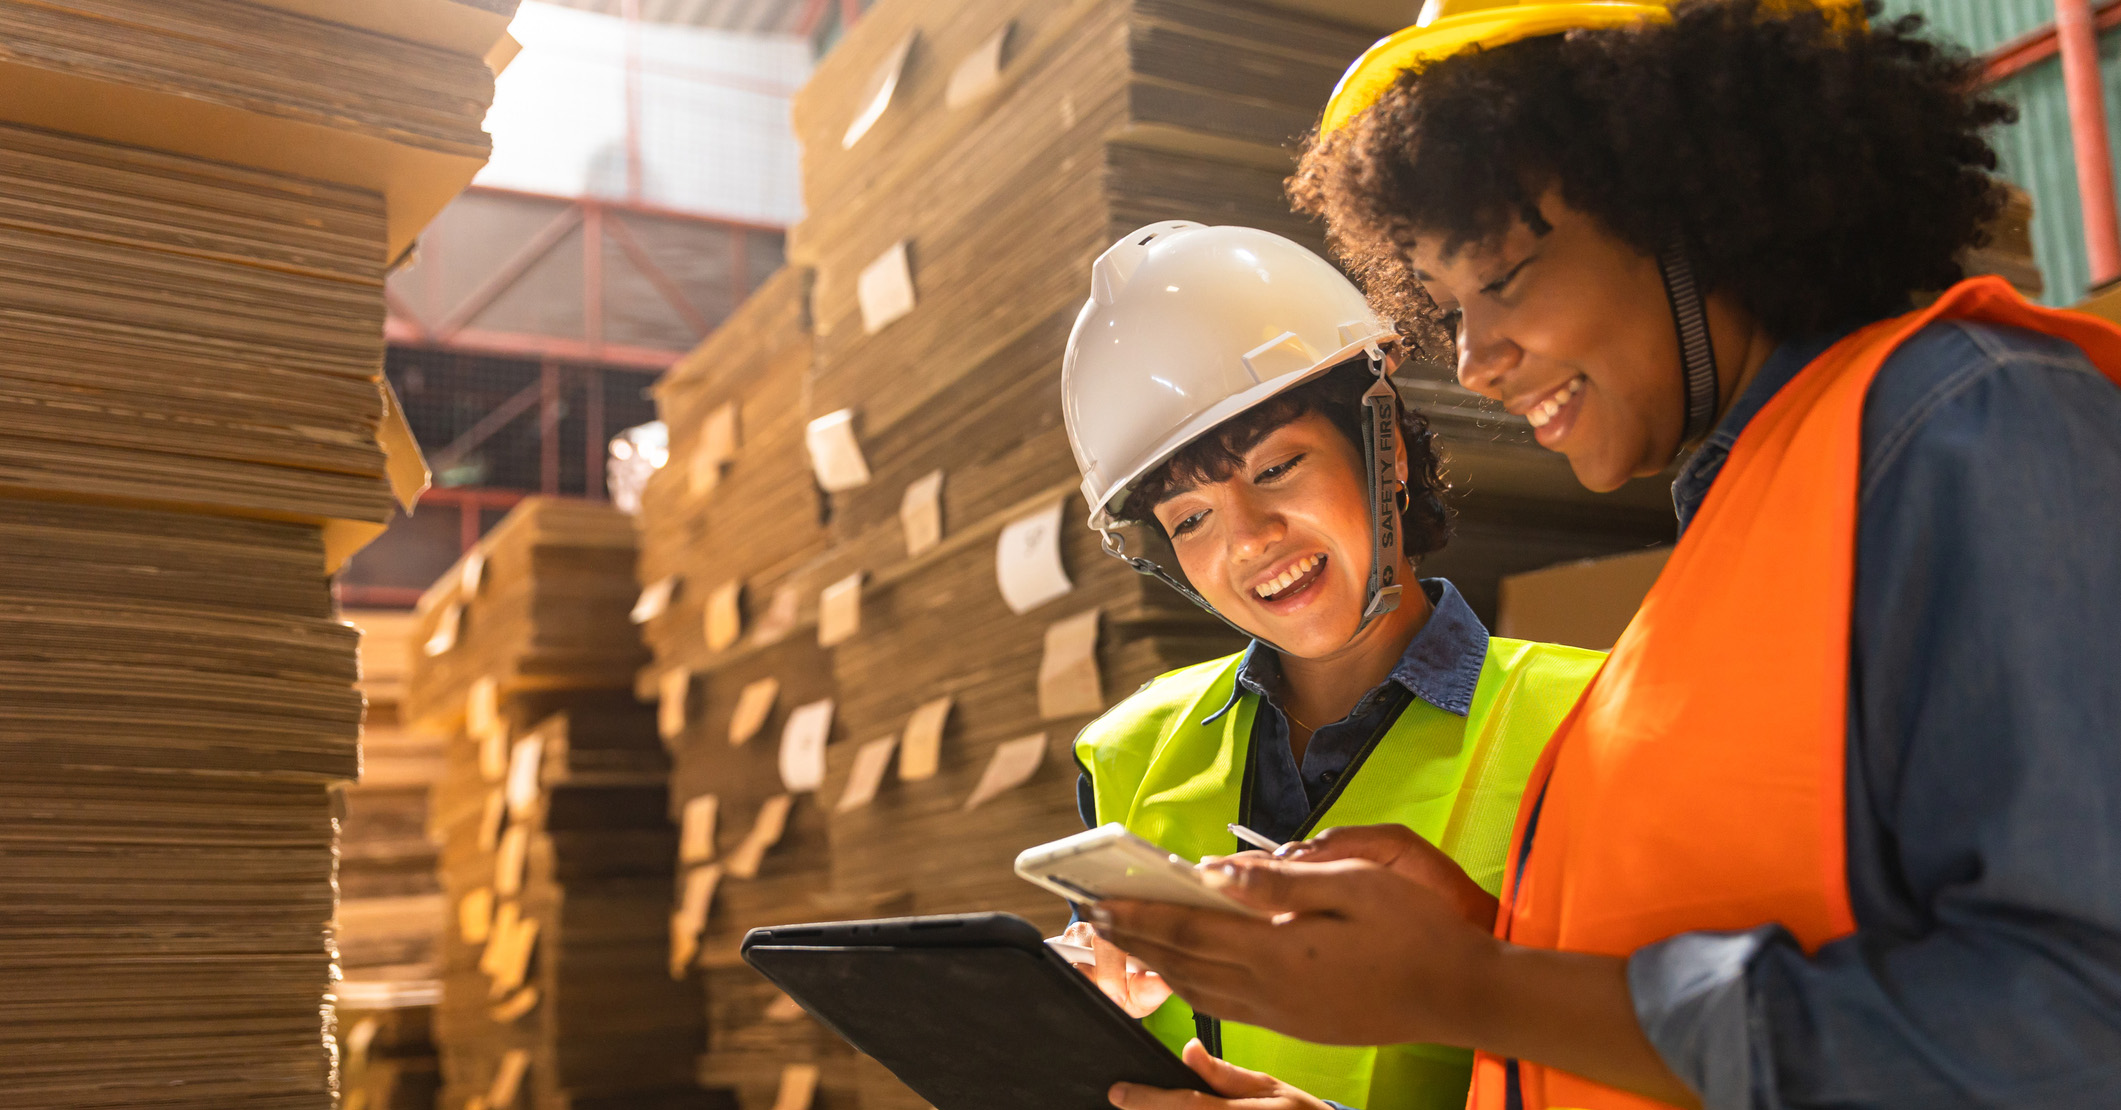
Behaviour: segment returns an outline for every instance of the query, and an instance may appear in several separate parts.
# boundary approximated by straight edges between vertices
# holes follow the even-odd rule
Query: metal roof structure
[[[637,0],[638,15],[643,21],[705,27],[739,32],[805,35],[817,25],[827,5],[819,0]],[[626,15],[627,0],[548,0],[559,5],[615,16]]]

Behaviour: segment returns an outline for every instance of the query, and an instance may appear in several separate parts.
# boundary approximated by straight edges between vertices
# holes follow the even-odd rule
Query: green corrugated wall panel
[[[1907,14],[1920,14],[1926,18],[1931,33],[1959,42],[1974,52],[1983,52],[2053,22],[2053,0],[1885,0],[1884,14],[1887,19]]]
[[[2050,58],[1997,85],[1995,92],[2018,107],[2021,119],[1994,137],[2005,176],[2031,193],[2035,210],[2033,241],[2046,285],[2043,301],[2062,306],[2082,300],[2090,282],[2089,267],[2083,236],[2068,112],[2058,59]],[[1984,52],[2053,23],[2053,0],[1886,0],[1886,17],[1915,13],[1929,19],[1929,34],[1955,41],[1976,52]],[[2121,154],[2121,32],[2103,35],[2101,49],[2110,149]]]

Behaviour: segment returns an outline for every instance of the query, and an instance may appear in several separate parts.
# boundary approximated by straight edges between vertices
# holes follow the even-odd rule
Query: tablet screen
[[[859,1049],[879,1061],[939,1110],[1098,1110],[1110,1107],[1105,1092],[1118,1081],[1205,1091],[1195,1074],[1080,975],[1049,954],[1012,947],[759,947],[747,948],[745,958]]]

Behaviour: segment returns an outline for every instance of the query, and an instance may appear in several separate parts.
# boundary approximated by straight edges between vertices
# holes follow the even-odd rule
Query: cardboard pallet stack
[[[1009,871],[1018,849],[1078,829],[1070,741],[1086,720],[1151,676],[1234,648],[1220,626],[1102,552],[1087,529],[1058,409],[1060,356],[1093,260],[1117,235],[1159,218],[1251,223],[1317,242],[1279,198],[1292,137],[1375,31],[1254,5],[1176,0],[992,1],[941,6],[888,1],[872,8],[797,98],[809,217],[790,237],[795,261],[659,385],[674,452],[643,500],[643,616],[656,660],[636,689],[663,701],[676,755],[671,810],[688,828],[673,956],[699,967],[712,1004],[702,1083],[735,1088],[744,1106],[917,1107],[921,1101],[787,1003],[740,964],[736,944],[749,926],[802,920],[999,909],[1057,928],[1066,909]]]
[[[360,780],[340,787],[339,900],[335,924],[343,979],[338,987],[342,1106],[347,1110],[429,1110],[439,1085],[439,1066],[430,1032],[439,988],[435,953],[446,906],[436,876],[436,851],[426,834],[429,792],[439,776],[444,749],[441,739],[404,728],[399,715],[413,650],[414,614],[364,609],[341,614],[361,631],[361,690],[367,701]]]
[[[691,1057],[702,1034],[703,1007],[695,984],[668,976],[664,956],[677,835],[665,815],[669,761],[655,734],[654,711],[632,698],[631,676],[647,659],[627,615],[635,597],[631,519],[604,505],[533,498],[522,503],[422,599],[406,711],[412,727],[451,737],[433,799],[431,836],[441,845],[440,874],[449,913],[441,948],[442,997],[435,1022],[446,1108],[569,1110],[713,1106],[714,1100],[691,1083]]]
[[[425,470],[391,419],[382,381],[384,267],[486,158],[480,123],[493,87],[487,55],[504,40],[511,1],[392,0],[352,14],[308,0],[104,0],[59,6],[3,0],[0,16],[0,429],[0,907],[0,1086],[11,1104],[59,1107],[323,1108],[332,1104],[334,782],[357,774],[356,632],[333,614],[328,573],[420,485]]]

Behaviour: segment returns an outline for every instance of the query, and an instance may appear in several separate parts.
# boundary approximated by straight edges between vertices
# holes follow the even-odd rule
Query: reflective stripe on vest
[[[1349,768],[1323,814],[1313,814],[1312,829],[1355,824],[1402,823],[1438,845],[1491,894],[1499,889],[1510,830],[1527,777],[1543,745],[1604,658],[1597,652],[1492,637],[1466,719],[1417,700],[1411,701],[1358,766]],[[1255,698],[1247,694],[1229,712],[1207,720],[1229,703],[1241,657],[1234,656],[1170,673],[1152,683],[1085,729],[1075,745],[1079,761],[1092,777],[1099,822],[1117,821],[1167,850],[1190,859],[1240,850],[1225,824],[1243,819]],[[1419,1044],[1378,1048],[1316,1045],[1236,1023],[1222,1023],[1223,1057],[1239,1065],[1265,1071],[1319,1096],[1368,1110],[1463,1110],[1472,1056],[1464,1050]],[[1174,1052],[1195,1032],[1192,1012],[1175,998],[1144,1022]]]
[[[1514,874],[1505,887],[1497,934],[1520,945],[1621,956],[1682,931],[1744,929],[1779,921],[1810,951],[1854,930],[1845,872],[1845,775],[1850,636],[1863,407],[1870,384],[1891,352],[1933,319],[1967,319],[2043,332],[2078,345],[2109,377],[2121,384],[2121,329],[2090,316],[2031,307],[1999,278],[1962,282],[1928,309],[1865,327],[1822,354],[1766,405],[1741,434],[1700,510],[1598,678],[1540,761],[1513,839]],[[1515,1069],[1522,1107],[1632,1110],[1661,1105],[1525,1061]],[[1509,1062],[1480,1055],[1471,1110],[1501,1110],[1510,1104]],[[1521,848],[1536,807],[1528,852]]]

